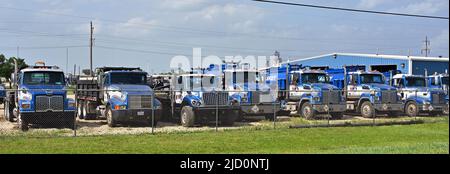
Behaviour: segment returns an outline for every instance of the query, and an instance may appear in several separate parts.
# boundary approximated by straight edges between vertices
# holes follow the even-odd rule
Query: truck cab
[[[345,110],[345,101],[342,95],[342,91],[335,86],[330,84],[330,78],[326,72],[319,70],[302,69],[289,72],[289,79],[291,79],[289,83],[289,91],[287,99],[287,106],[288,110],[295,112],[308,119],[312,119],[316,117],[316,115],[323,114],[330,114],[333,119],[341,119]]]
[[[448,111],[448,103],[446,100],[446,96],[445,91],[439,88],[435,88],[435,89],[427,87],[427,81],[425,77],[420,75],[397,74],[393,78],[391,83],[398,88],[401,97],[405,104],[405,113],[409,116],[413,117],[418,115],[420,113],[427,113],[430,115],[436,115],[443,112],[446,108]]]
[[[434,89],[443,89],[446,94],[446,98],[445,98],[447,105],[447,107],[445,107],[443,113],[444,115],[448,115],[449,113],[449,106],[448,108],[449,102],[449,74],[447,73],[443,73],[445,74],[435,74],[428,77],[428,82],[429,88]]]
[[[239,114],[240,107],[238,101],[234,100],[230,98],[228,92],[223,91],[220,85],[221,78],[211,74],[180,74],[182,75],[177,75],[172,79],[171,90],[171,97],[172,115],[175,119],[179,119],[184,127],[191,127],[200,122],[207,122],[212,120],[216,120],[216,114],[219,114],[219,120],[222,125],[233,125]]]
[[[277,94],[266,84],[262,81],[260,73],[256,70],[236,69],[232,69],[230,70],[226,70],[223,72],[225,80],[224,87],[225,90],[230,92],[230,97],[237,100],[241,107],[241,119],[245,116],[265,116],[265,118],[270,120],[274,119],[274,114],[280,110],[280,104],[277,104]]]
[[[161,116],[161,103],[154,95],[153,91],[148,84],[147,79],[147,73],[138,68],[111,67],[96,68],[96,77],[87,77],[78,81],[77,86],[78,95],[77,96],[79,111],[79,118],[84,119],[101,117],[106,118],[109,126],[114,127],[118,125],[129,124],[156,124]]]
[[[376,71],[365,71],[357,70],[359,71],[351,72],[347,73],[345,78],[346,80],[344,89],[346,90],[347,106],[347,111],[355,111],[360,112],[362,116],[368,118],[375,117],[374,111],[381,113],[390,113],[391,115],[395,115],[398,113],[403,111],[403,104],[398,94],[396,88],[386,84],[386,80],[385,76],[381,73]]]
[[[63,126],[73,129],[75,128],[75,100],[68,98],[67,95],[66,83],[63,71],[57,67],[53,66],[45,66],[45,63],[38,63],[34,66],[28,67],[19,71],[12,79],[15,79],[13,91],[8,92],[5,103],[5,116],[7,120],[12,121],[16,118],[21,130],[26,131],[29,129],[29,125],[37,124],[52,127],[59,127]]]

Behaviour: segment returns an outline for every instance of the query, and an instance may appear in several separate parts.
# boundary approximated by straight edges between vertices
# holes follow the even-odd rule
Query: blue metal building
[[[325,55],[295,60],[289,62],[292,64],[301,64],[304,66],[309,66],[322,69],[333,68],[342,68],[343,66],[358,65],[364,65],[366,68],[366,70],[377,70],[381,72],[388,72],[392,70],[397,70],[403,73],[407,74],[424,75],[426,69],[428,70],[428,74],[441,73],[445,73],[445,71],[449,69],[449,58],[433,57],[402,56],[396,55],[388,55],[366,54],[340,53],[334,53]]]

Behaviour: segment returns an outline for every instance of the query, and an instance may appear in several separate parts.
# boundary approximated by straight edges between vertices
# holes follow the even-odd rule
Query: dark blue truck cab
[[[30,125],[43,125],[47,127],[66,127],[74,129],[75,123],[75,100],[68,98],[67,93],[66,84],[63,71],[56,67],[45,66],[42,62],[43,66],[33,66],[20,70],[13,79],[15,79],[14,86],[12,91],[8,91],[5,102],[5,118],[10,121],[14,121],[14,117],[19,124],[19,128],[24,131],[28,130]]]

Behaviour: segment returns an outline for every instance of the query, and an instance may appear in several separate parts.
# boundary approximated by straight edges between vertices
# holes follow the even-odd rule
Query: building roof
[[[412,60],[428,61],[432,61],[449,62],[449,58],[447,57],[427,57],[413,56],[393,55],[370,54],[348,53],[331,53],[333,54],[328,54],[317,56],[306,58],[297,59],[289,62],[293,62],[302,61],[316,59],[325,57],[330,56],[335,56],[333,55],[342,56],[348,56],[361,57],[380,58],[389,59]],[[287,63],[282,63],[285,64]]]

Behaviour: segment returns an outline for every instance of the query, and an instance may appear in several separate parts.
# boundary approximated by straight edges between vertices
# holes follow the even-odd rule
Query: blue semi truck
[[[169,90],[163,90],[157,91],[158,97],[162,102],[168,104],[163,107],[170,107],[170,109],[164,108],[164,110],[170,110],[170,120],[179,120],[182,126],[187,127],[192,127],[201,123],[207,123],[211,121],[219,121],[221,125],[229,126],[234,124],[234,123],[239,116],[240,107],[237,100],[230,97],[228,92],[222,90],[220,85],[221,81],[221,77],[210,74],[204,74],[201,72],[194,73],[174,75],[171,79]],[[217,115],[219,120],[216,120],[216,113]]]
[[[47,66],[42,62],[37,62],[35,66],[31,66],[14,73],[12,78],[13,80],[12,90],[7,92],[5,100],[5,119],[11,121],[17,120],[19,127],[22,131],[27,131],[30,125],[39,125],[49,127],[65,127],[73,129],[75,128],[75,100],[68,98],[67,95],[66,84],[63,71],[57,67],[53,66]]]
[[[147,79],[147,73],[138,68],[116,67],[102,67],[96,69],[95,76],[80,77],[77,83],[77,93],[76,95],[79,119],[89,119],[106,118],[109,127],[115,127],[119,125],[131,124],[136,125],[140,124],[145,125],[156,125],[161,116],[161,102],[156,99],[153,91],[148,84]]]
[[[279,100],[284,101],[284,110],[293,114],[297,114],[309,119],[314,119],[321,115],[330,115],[334,119],[341,119],[345,110],[345,100],[342,94],[342,90],[335,86],[330,84],[330,78],[326,72],[319,70],[313,70],[301,65],[294,65],[286,64],[271,70],[272,69],[267,69],[267,83],[272,85],[275,84],[278,86],[279,94],[278,93]]]
[[[443,89],[446,94],[446,98],[445,98],[447,106],[447,107],[444,108],[443,113],[445,115],[449,115],[449,75],[447,71],[445,72],[447,73],[440,74],[436,74],[429,76],[428,77],[428,87],[432,89]]]
[[[347,112],[360,113],[362,117],[370,118],[375,117],[377,113],[393,115],[403,112],[404,106],[396,88],[387,84],[387,80],[383,73],[375,71],[366,71],[364,66],[346,66],[345,68],[339,69],[330,69],[326,70],[331,76],[331,83],[339,87],[345,91],[344,93],[346,100]]]
[[[404,110],[407,115],[413,117],[417,116],[420,113],[427,113],[432,116],[442,114],[446,109],[448,113],[448,94],[441,88],[433,88],[428,87],[427,82],[425,76],[419,75],[396,74],[393,78],[391,83],[398,88],[400,94],[405,104],[405,108]]]

